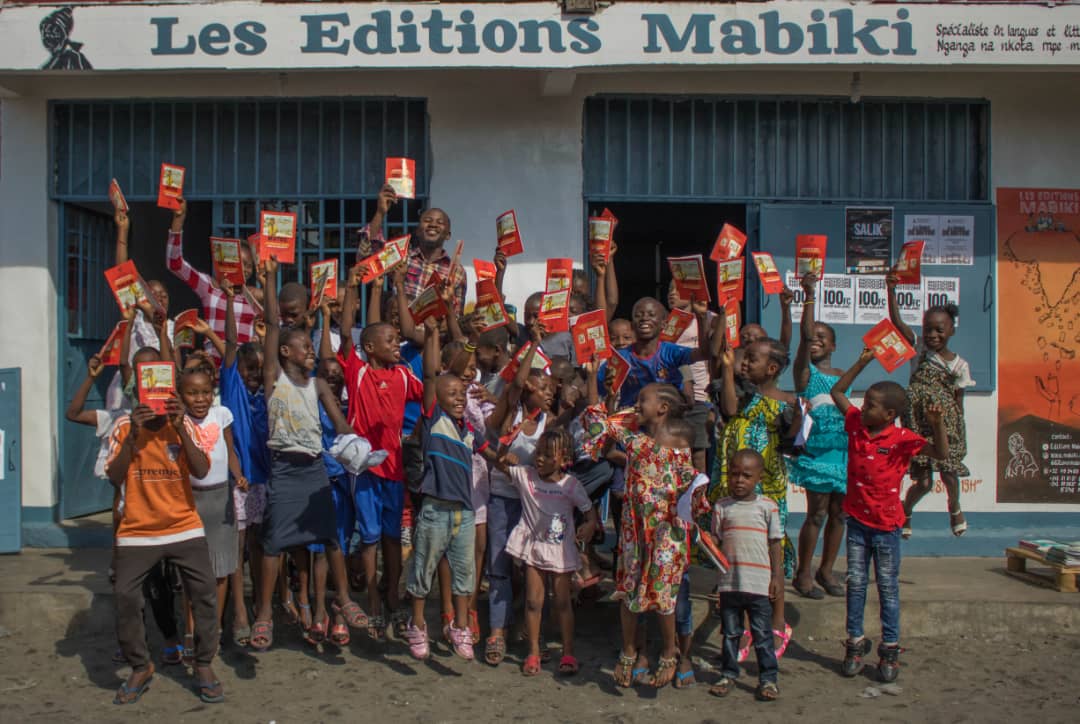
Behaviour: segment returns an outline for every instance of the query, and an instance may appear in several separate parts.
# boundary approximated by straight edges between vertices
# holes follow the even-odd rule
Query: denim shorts
[[[475,587],[475,533],[474,512],[460,503],[425,497],[417,517],[416,530],[413,537],[413,555],[406,588],[410,594],[419,598],[425,598],[431,590],[438,564],[445,554],[448,560],[452,575],[452,593],[459,596],[471,596]]]

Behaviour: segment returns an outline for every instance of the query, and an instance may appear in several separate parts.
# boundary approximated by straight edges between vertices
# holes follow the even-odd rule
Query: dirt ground
[[[610,683],[618,638],[616,605],[595,602],[578,611],[580,674],[569,679],[556,675],[553,661],[534,679],[520,676],[521,647],[512,646],[506,662],[498,668],[456,659],[445,645],[435,645],[430,662],[414,662],[403,644],[392,641],[380,647],[358,634],[346,652],[328,644],[320,653],[302,642],[296,629],[279,622],[274,649],[257,655],[227,646],[215,666],[228,694],[225,705],[202,705],[191,689],[193,681],[182,667],[160,667],[149,692],[138,703],[122,708],[111,704],[113,693],[129,669],[109,663],[115,644],[108,635],[55,638],[0,630],[0,720],[11,722],[197,721],[302,723],[343,721],[460,722],[511,719],[570,722],[721,721],[731,716],[750,716],[763,722],[801,720],[811,722],[860,721],[1001,722],[1075,722],[1080,720],[1080,636],[1053,635],[1018,627],[995,637],[907,640],[898,690],[882,692],[872,668],[850,681],[836,672],[842,652],[840,641],[795,640],[781,663],[780,700],[766,705],[753,700],[754,664],[727,700],[709,697],[706,684],[716,679],[718,620],[708,617],[700,630],[694,655],[701,683],[689,690],[617,689]],[[557,641],[550,644],[557,661]]]

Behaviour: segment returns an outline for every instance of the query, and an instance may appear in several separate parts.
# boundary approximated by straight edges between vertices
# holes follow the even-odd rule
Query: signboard
[[[1080,277],[1075,273],[1080,266],[1080,190],[998,188],[997,195],[999,328],[1003,335],[998,351],[998,420],[997,501],[1013,503],[1080,503],[1080,332],[1074,324],[1080,298]]]
[[[560,2],[523,3],[255,3],[82,5],[73,7],[5,5],[0,11],[0,70],[105,70],[391,68],[542,68],[559,69],[659,65],[850,65],[871,64],[911,66],[1080,66],[1080,37],[1069,31],[1080,25],[1079,6],[923,4],[903,5],[834,2],[700,3],[618,2],[591,16],[563,15]]]

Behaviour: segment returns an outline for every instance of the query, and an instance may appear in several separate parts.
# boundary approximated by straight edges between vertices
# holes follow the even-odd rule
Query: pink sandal
[[[780,639],[781,642],[775,653],[778,661],[781,659],[791,641],[793,630],[791,626],[785,622],[783,632],[774,629],[773,634]]]

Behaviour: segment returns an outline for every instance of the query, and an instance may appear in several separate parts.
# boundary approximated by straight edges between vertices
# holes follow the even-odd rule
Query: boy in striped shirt
[[[774,701],[779,694],[777,686],[778,666],[771,627],[772,601],[783,588],[782,532],[777,503],[755,492],[762,476],[764,461],[759,453],[751,449],[736,451],[729,466],[728,483],[730,495],[717,501],[714,508],[712,530],[730,564],[728,569],[719,575],[720,606],[724,641],[721,678],[710,690],[711,694],[722,697],[730,693],[739,674],[738,657],[739,642],[744,632],[744,617],[748,617],[759,670],[759,684],[755,696],[762,701]]]

